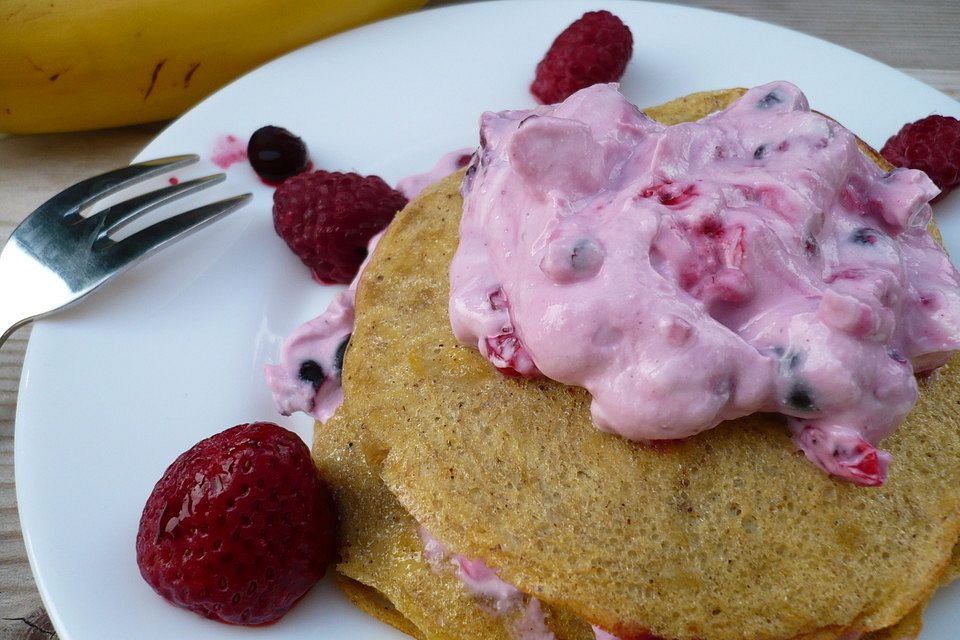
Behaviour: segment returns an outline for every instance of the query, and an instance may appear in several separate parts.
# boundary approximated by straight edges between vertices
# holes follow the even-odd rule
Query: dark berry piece
[[[767,152],[767,145],[759,145],[754,152],[753,157],[758,160],[764,158]]]
[[[786,400],[787,404],[796,409],[803,411],[812,411],[816,409],[812,394],[809,388],[804,384],[800,382],[796,382],[789,390]]]
[[[775,90],[767,94],[757,102],[757,108],[764,109],[768,109],[775,105],[783,102],[783,97]]]
[[[352,334],[347,334],[337,348],[334,358],[334,366],[335,370],[338,374],[342,372],[344,356]]]
[[[897,350],[889,347],[888,346],[887,351],[888,356],[896,362],[900,364],[907,364],[908,360]]]
[[[782,371],[793,372],[799,367],[803,360],[803,356],[799,353],[795,352],[786,352],[781,348],[777,347],[775,351],[780,359],[780,367]]]
[[[566,284],[588,279],[596,275],[600,270],[604,261],[605,253],[602,246],[595,240],[589,237],[572,240],[565,240],[561,239],[550,243],[540,264],[541,270],[554,281],[561,284]]]
[[[326,376],[320,364],[313,360],[307,360],[302,363],[299,369],[298,375],[299,379],[306,382],[310,382],[315,390],[319,388],[325,380]]]
[[[315,279],[322,283],[350,283],[367,254],[367,244],[372,237],[387,226],[397,212],[406,205],[407,199],[376,176],[361,176],[355,173],[318,171],[310,173],[302,173],[285,180],[274,193],[273,217],[275,230],[291,249],[311,270]]]
[[[579,90],[597,83],[616,82],[622,77],[633,50],[633,39],[630,30],[618,17],[607,11],[587,12],[570,25],[556,38],[544,57],[537,66],[535,79],[530,88],[533,95],[543,104],[560,102]]]
[[[571,257],[571,265],[574,271],[581,272],[595,272],[603,259],[603,251],[599,244],[594,240],[590,238],[584,238],[579,240],[574,244]]]
[[[882,148],[881,155],[895,166],[923,170],[942,191],[935,201],[960,184],[960,120],[953,117],[938,115],[931,115],[915,122],[904,125],[899,132],[890,138]]]
[[[306,170],[308,166],[308,154],[306,145],[301,139],[282,127],[269,125],[260,128],[252,134],[248,143],[247,153],[250,164],[264,181],[277,184],[290,177]]]
[[[850,241],[856,244],[868,246],[876,244],[879,240],[879,236],[876,230],[869,228],[860,228],[853,232],[850,237]]]
[[[478,168],[479,158],[476,154],[468,165],[465,174],[465,179],[472,179],[476,173]]]
[[[471,191],[480,160],[480,153],[474,153],[465,171],[464,179],[461,188],[461,195],[465,197]]]

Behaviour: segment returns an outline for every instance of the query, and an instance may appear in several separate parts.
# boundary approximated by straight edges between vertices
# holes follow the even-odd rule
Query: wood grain
[[[779,24],[832,41],[894,66],[953,96],[960,97],[960,49],[956,41],[960,28],[960,3],[953,0],[927,0],[907,2],[896,0],[806,0],[701,0],[679,4],[700,6]],[[0,244],[10,235],[16,223],[52,194],[88,175],[125,163],[159,131],[162,125],[153,124],[91,132],[27,136],[0,136]],[[30,329],[22,328],[0,350],[0,640],[24,639],[37,640],[55,637],[30,574],[17,518],[13,468],[13,428],[18,380]],[[429,3],[433,5],[454,4],[449,0]]]

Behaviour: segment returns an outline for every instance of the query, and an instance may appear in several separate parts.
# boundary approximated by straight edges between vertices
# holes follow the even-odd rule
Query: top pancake
[[[934,380],[921,384],[921,400],[906,423],[883,445],[895,456],[887,485],[878,489],[861,488],[826,476],[795,450],[779,417],[755,416],[729,423],[681,443],[651,449],[595,430],[590,423],[588,393],[546,380],[528,381],[504,379],[474,350],[456,344],[447,319],[447,268],[456,245],[459,214],[458,177],[452,177],[433,192],[446,206],[407,209],[388,230],[366,271],[358,292],[358,321],[344,365],[345,415],[366,425],[382,478],[406,510],[455,552],[481,558],[519,588],[627,638],[649,631],[667,638],[715,640],[793,637],[823,629],[877,629],[893,624],[930,595],[945,568],[960,527],[960,382],[955,359]],[[700,117],[687,103],[685,120]],[[670,114],[652,114],[668,122]]]

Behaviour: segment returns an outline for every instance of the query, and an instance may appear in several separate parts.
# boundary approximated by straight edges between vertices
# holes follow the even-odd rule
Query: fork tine
[[[44,203],[36,210],[35,215],[59,216],[68,217],[78,216],[81,208],[122,189],[150,178],[197,162],[200,158],[195,153],[156,159],[129,165],[82,181],[66,189]]]
[[[145,214],[170,202],[224,181],[227,175],[220,173],[180,183],[176,185],[166,187],[135,197],[112,206],[99,213],[88,218],[88,223],[99,228],[98,239],[102,239],[109,233],[116,231]]]
[[[111,244],[105,251],[114,264],[114,268],[119,269],[127,266],[153,253],[222,218],[246,204],[252,197],[251,193],[246,193],[193,209],[156,223],[124,239]]]

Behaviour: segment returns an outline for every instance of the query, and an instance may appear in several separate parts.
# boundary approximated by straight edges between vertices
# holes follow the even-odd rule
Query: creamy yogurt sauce
[[[356,289],[361,275],[383,233],[381,232],[372,237],[368,245],[368,253],[357,274],[347,289],[338,293],[324,312],[316,318],[301,325],[285,340],[281,349],[279,364],[269,364],[264,367],[265,378],[278,411],[284,416],[303,411],[321,422],[326,422],[343,402],[343,392],[340,378],[344,354],[354,327]]]
[[[501,615],[522,607],[522,614],[514,629],[519,640],[555,640],[555,634],[547,627],[541,605],[537,598],[530,597],[524,606],[524,594],[515,587],[500,578],[498,573],[479,559],[472,559],[456,554],[452,554],[421,525],[419,532],[424,548],[424,557],[435,571],[442,571],[446,562],[452,564],[460,581],[469,593],[490,603],[495,614]],[[619,640],[618,638],[596,626],[592,627],[597,640]]]
[[[810,111],[805,96],[790,83],[777,82],[752,89],[730,107],[696,122],[667,127],[649,119],[609,84],[586,88],[559,104],[481,116],[481,148],[466,173],[459,247],[451,264],[450,321],[459,342],[474,346],[505,375],[548,378],[586,388],[592,395],[592,417],[597,428],[635,440],[686,438],[729,420],[759,411],[786,414],[795,440],[809,459],[828,472],[866,486],[883,484],[890,455],[875,446],[901,423],[918,397],[914,373],[938,368],[960,344],[960,276],[926,229],[937,189],[922,171],[882,171],[858,149],[855,136],[835,122]]]
[[[427,187],[456,171],[466,166],[470,161],[475,149],[471,147],[458,149],[443,155],[431,170],[425,173],[412,175],[404,178],[399,181],[396,188],[409,200],[414,199]]]
[[[447,563],[452,565],[460,582],[469,593],[489,604],[494,615],[505,615],[513,611],[520,610],[522,615],[513,627],[518,640],[555,640],[556,636],[547,626],[540,602],[534,597],[527,597],[515,587],[500,578],[498,573],[479,559],[473,559],[457,554],[452,554],[431,534],[421,525],[419,532],[424,549],[424,557],[436,572],[442,571]]]

